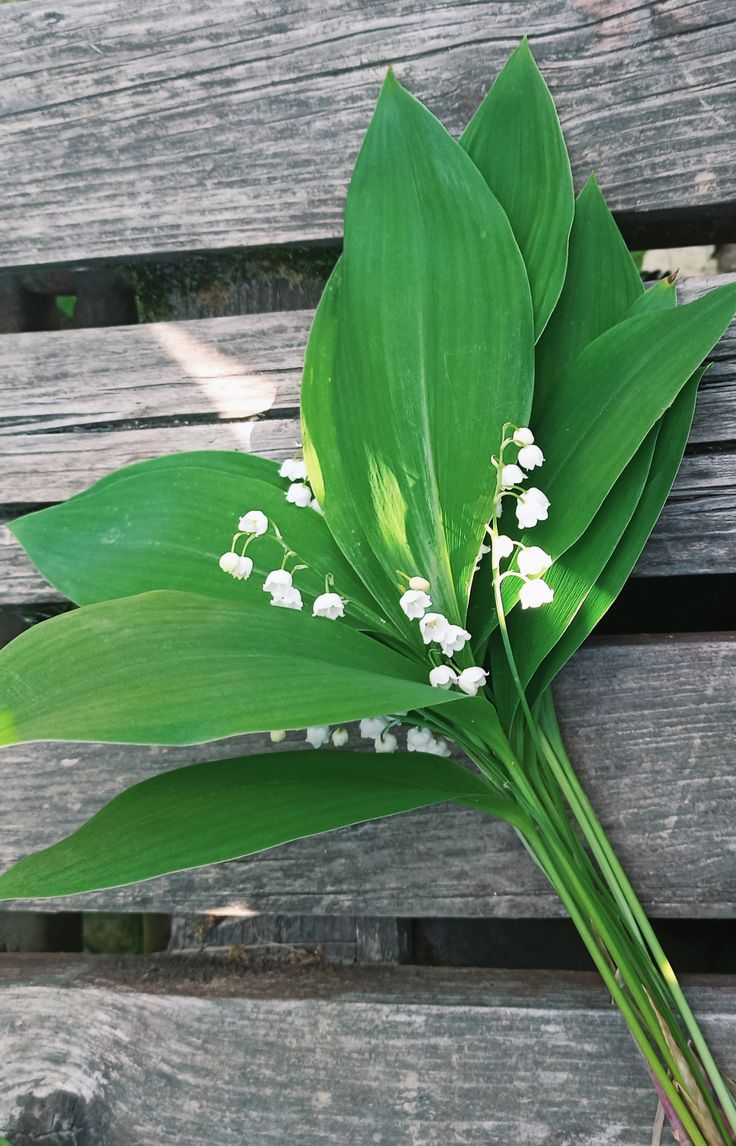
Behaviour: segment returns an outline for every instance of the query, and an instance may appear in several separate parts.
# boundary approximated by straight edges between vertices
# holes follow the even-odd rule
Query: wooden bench
[[[0,6],[0,300],[3,304],[0,391],[0,606],[31,618],[63,606],[1,524],[22,510],[64,499],[124,463],[176,450],[224,448],[288,457],[298,438],[299,371],[312,308],[339,245],[344,186],[387,64],[457,132],[509,51],[526,31],[558,102],[578,184],[593,166],[632,247],[736,241],[736,174],[734,167],[736,17],[728,0],[661,0],[635,7],[618,0],[452,5],[287,4],[271,0],[254,8],[207,0],[196,5],[27,0]],[[174,917],[171,953],[128,960],[34,955],[0,957],[0,1130],[16,1146],[290,1143],[553,1144],[637,1146],[648,1140],[657,1103],[622,1022],[592,975],[412,967],[407,920],[432,917],[538,919],[563,911],[509,828],[456,808],[449,814],[428,810],[293,844],[259,856],[113,891],[38,905],[48,910],[164,912]],[[687,633],[691,603],[684,593],[665,633],[591,639],[559,680],[558,701],[572,757],[651,915],[665,919],[734,919],[736,903],[733,825],[736,815],[736,640],[727,632]],[[736,575],[736,331],[714,351],[682,471],[635,576],[673,579],[708,595],[713,575]],[[117,791],[152,773],[209,756],[262,750],[268,738],[256,736],[191,750],[34,744],[0,751],[1,865],[70,831]],[[736,1074],[736,989],[726,978],[696,984],[692,999],[727,1070]],[[273,967],[224,960],[209,948],[251,946],[254,937],[296,956]],[[45,330],[55,294],[78,293],[90,329]],[[167,321],[132,325],[134,289],[144,310]],[[691,278],[679,290],[685,301],[713,283]],[[243,306],[261,313],[221,315]]]

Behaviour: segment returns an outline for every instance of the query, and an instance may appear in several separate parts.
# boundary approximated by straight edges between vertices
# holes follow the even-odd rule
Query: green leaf
[[[476,165],[507,214],[526,266],[534,307],[535,333],[539,338],[557,302],[565,277],[568,243],[574,210],[573,184],[569,161],[555,106],[525,37],[503,68],[460,139],[460,143]]]
[[[488,458],[498,450],[504,421],[524,422],[529,412],[532,382],[532,309],[524,267],[507,218],[468,156],[433,117],[389,76],[356,164],[346,208],[344,253],[339,273],[332,279],[312,332],[302,393],[302,412],[310,476],[320,492],[328,524],[343,551],[387,610],[398,610],[399,570],[430,578],[435,608],[459,622],[465,616],[469,583],[491,507],[495,475]]]
[[[637,561],[666,501],[680,465],[692,422],[698,386],[704,372],[701,368],[690,379],[662,420],[645,489],[632,517],[615,550],[576,613],[565,633],[537,670],[527,691],[531,703],[539,696],[590,633],[618,595]]]
[[[273,537],[265,536],[254,541],[247,551],[254,561],[254,574],[248,582],[239,582],[221,572],[217,560],[230,545],[240,514],[257,507],[277,524],[287,544],[309,568],[298,572],[295,580],[308,604],[325,589],[325,574],[333,574],[336,590],[348,599],[348,615],[357,624],[379,630],[386,626],[379,609],[336,545],[322,517],[311,508],[299,508],[284,500],[289,483],[278,476],[278,464],[242,453],[196,452],[137,464],[108,476],[68,502],[17,519],[10,527],[44,576],[71,600],[84,605],[159,589],[172,589],[209,595],[220,599],[269,605],[270,598],[261,590],[265,574],[281,565],[284,551]]]
[[[659,430],[659,425],[651,431],[617,481],[583,536],[557,560],[543,578],[554,592],[554,600],[543,608],[526,610],[515,608],[508,618],[508,630],[516,666],[522,685],[526,686],[545,657],[555,648],[576,615],[627,528],[642,495],[651,467]],[[519,701],[500,637],[497,630],[492,638],[491,653],[493,689],[500,715],[508,727]]]
[[[624,319],[631,307],[644,292],[638,271],[595,179],[592,175],[575,201],[575,212],[570,238],[566,279],[557,306],[537,346],[535,395],[532,425],[536,432],[537,421],[549,401],[555,400],[566,370],[582,350],[604,332]]]
[[[677,304],[675,281],[674,276],[666,276],[655,283],[647,289],[635,300],[627,313],[627,317],[632,315],[662,310],[673,309]]]
[[[198,764],[172,770],[139,783],[118,795],[78,830],[55,845],[19,861],[0,877],[0,899],[23,899],[65,895],[124,885],[169,873],[249,855],[283,843],[365,821],[447,801],[513,815],[513,805],[494,796],[480,776],[448,760],[424,754],[399,752],[389,756],[328,750],[319,752],[291,751]]]
[[[349,721],[363,716],[453,702],[463,698],[428,686],[426,665],[411,661],[344,624],[275,607],[221,601],[180,592],[156,592],[90,606],[49,620],[27,631],[0,652],[0,744],[44,739],[157,744],[198,743],[239,733]]]
[[[719,288],[687,306],[633,315],[604,333],[582,351],[566,371],[565,384],[541,412],[534,429],[547,458],[542,485],[551,503],[548,520],[539,524],[525,540],[542,546],[556,559],[584,533],[611,488],[654,424],[658,421],[730,323],[736,308],[736,284]]]

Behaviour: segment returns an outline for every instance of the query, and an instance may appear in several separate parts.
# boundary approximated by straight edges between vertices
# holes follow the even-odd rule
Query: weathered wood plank
[[[736,23],[730,0],[663,0],[632,6],[559,0],[539,2],[428,4],[405,0],[398,4],[312,0],[298,5],[272,0],[250,18],[223,0],[206,0],[195,6],[163,0],[159,3],[62,0],[51,9],[40,0],[0,10],[0,77],[3,162],[0,189],[0,261],[7,266],[99,257],[333,239],[341,235],[341,207],[346,181],[388,62],[396,65],[399,77],[457,133],[466,122],[504,59],[527,31],[558,102],[578,184],[594,167],[616,211],[657,224],[671,216],[674,231],[689,221],[692,241],[706,241],[733,218],[719,206],[736,202],[731,146],[736,126],[733,65]]]
[[[301,435],[296,418],[301,364],[312,313],[305,311],[141,326],[6,336],[3,341],[6,369],[0,381],[0,496],[5,504],[56,501],[75,493],[117,466],[165,452],[201,448],[245,449],[275,457],[290,456]],[[717,448],[687,458],[665,512],[637,569],[639,575],[735,571],[736,563],[735,531],[736,461],[730,447],[736,436],[736,324],[711,355],[711,368],[701,389],[690,445]],[[6,529],[0,523],[0,603],[25,604],[62,599],[38,575]],[[721,282],[736,280],[734,275],[688,281],[679,289],[683,303]],[[693,513],[699,522],[697,535],[692,529]]]
[[[736,740],[736,639],[642,638],[591,643],[575,657],[560,678],[556,695],[571,754],[612,839],[652,914],[664,917],[732,917],[736,906],[736,881],[731,844],[736,813],[736,776],[732,767]],[[414,813],[288,845],[251,859],[159,879],[134,887],[49,902],[49,910],[77,907],[245,915],[253,912],[433,916],[551,916],[563,911],[509,828],[471,811],[449,808]],[[151,774],[192,761],[273,749],[264,735],[186,749],[78,745],[32,745],[0,751],[0,780],[4,830],[0,843],[2,866],[74,829],[117,791]],[[288,747],[304,744],[301,733],[289,734]]]
[[[641,1146],[650,1133],[657,1103],[640,1058],[622,1020],[592,977],[403,969],[324,973],[318,968],[277,976],[231,975],[223,987],[166,977],[166,962],[141,962],[120,974],[96,972],[80,960],[59,971],[38,965],[31,974],[14,960],[0,990],[5,1018],[0,1036],[0,1129],[14,1141],[38,1141],[57,1146],[69,1140],[155,1146],[195,1141],[206,1146],[255,1146],[292,1141],[302,1146],[417,1142],[425,1146],[482,1146],[515,1142],[550,1146]],[[724,1068],[733,1072],[736,1061],[736,993],[732,983],[713,980],[691,992],[695,1010]]]

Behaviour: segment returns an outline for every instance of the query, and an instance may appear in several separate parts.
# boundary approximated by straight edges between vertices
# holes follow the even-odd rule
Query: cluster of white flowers
[[[408,589],[403,592],[399,602],[401,609],[410,620],[418,620],[420,632],[425,645],[439,644],[443,655],[449,659],[456,653],[461,652],[472,635],[461,626],[452,623],[441,613],[427,611],[432,604],[430,583],[424,577],[415,576],[408,578]],[[468,695],[474,696],[485,683],[487,672],[476,665],[457,672],[453,665],[442,664],[433,667],[429,674],[430,683],[435,687],[446,689],[456,686]]]
[[[307,468],[304,459],[292,458],[287,460],[280,466],[279,475],[291,483],[285,495],[287,501],[296,506],[302,508],[310,507],[321,514],[322,510],[310,487],[307,483]]]
[[[516,500],[515,510],[519,528],[526,530],[547,519],[550,502],[544,493],[536,487],[524,488],[522,484],[530,472],[544,463],[544,454],[535,443],[532,431],[527,427],[515,428],[513,435],[502,442],[501,455],[497,463],[499,472],[496,509],[500,515],[503,498],[510,496]],[[494,535],[492,561],[495,576],[499,575],[499,582],[508,577],[519,577],[523,582],[519,598],[522,609],[536,608],[552,601],[554,595],[552,589],[542,578],[552,564],[552,558],[538,546],[527,546],[504,535]],[[517,548],[517,569],[499,574],[501,561],[511,557]],[[519,447],[516,463],[503,463],[504,449],[512,445]]]
[[[233,538],[230,551],[223,553],[219,560],[221,570],[239,580],[247,580],[253,572],[254,564],[252,558],[245,553],[252,541],[268,533],[270,521],[262,510],[248,510],[239,518],[238,530]],[[286,569],[287,560],[298,556],[286,546],[277,527],[273,525],[274,537],[284,549],[284,559],[281,567],[268,572],[263,585],[263,590],[271,594],[271,605],[296,610],[303,610],[302,592],[293,584],[293,573]],[[301,507],[310,506],[320,512],[322,511],[304,480],[307,475],[306,466],[303,460],[292,458],[283,463],[279,471],[280,475],[291,482],[285,496],[287,501]],[[341,596],[332,590],[332,575],[325,577],[325,592],[317,596],[313,603],[313,616],[335,620],[344,616],[345,602]],[[240,555],[234,550],[242,537],[246,538]],[[307,567],[299,564],[294,570]]]

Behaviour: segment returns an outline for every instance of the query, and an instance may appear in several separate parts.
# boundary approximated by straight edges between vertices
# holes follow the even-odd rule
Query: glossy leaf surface
[[[185,593],[164,591],[93,605],[49,620],[27,631],[0,652],[0,744],[44,739],[159,744],[197,743],[245,732],[341,722],[366,716],[456,701],[462,697],[429,687],[425,666],[412,662],[345,624],[280,608],[220,601]]]
[[[398,597],[398,570],[424,575],[432,582],[434,606],[458,621],[465,616],[469,582],[490,508],[495,476],[488,458],[497,450],[504,421],[524,421],[529,413],[532,383],[532,311],[524,267],[507,218],[465,152],[421,105],[389,76],[359,156],[348,196],[339,289],[334,278],[312,333],[303,388],[303,415],[311,475],[315,457],[320,459],[314,487],[322,493],[326,518],[339,544],[381,600],[391,585],[388,609]]]
[[[533,301],[536,338],[541,334],[558,299],[565,278],[568,242],[575,207],[570,165],[556,110],[547,86],[534,60],[528,43],[525,38],[506,63],[461,137],[460,143],[476,165],[508,216],[526,266]]]
[[[449,800],[503,814],[505,801],[495,798],[480,776],[446,759],[418,753],[396,753],[390,756],[329,750],[291,751],[204,763],[175,769],[141,782],[118,795],[74,833],[53,846],[21,860],[0,876],[0,899],[58,896],[123,885],[168,873],[250,855],[299,838]]]

